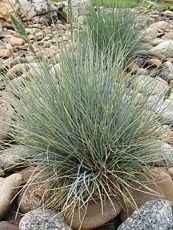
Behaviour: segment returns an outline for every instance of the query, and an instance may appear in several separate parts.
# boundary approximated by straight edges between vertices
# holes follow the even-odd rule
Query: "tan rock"
[[[34,176],[34,175],[36,172],[36,168],[30,167],[28,167],[18,172],[22,175],[22,184],[23,184],[27,183],[29,179],[33,176]]]
[[[160,33],[160,30],[165,30],[170,28],[170,24],[167,22],[163,21],[159,21],[159,22],[154,23],[149,26],[150,30],[151,28],[154,29],[155,29],[159,31]]]
[[[132,73],[137,73],[140,68],[137,63],[130,63],[128,67],[128,70]]]
[[[0,49],[0,57],[3,58],[10,57],[12,54],[11,49]]]
[[[21,186],[22,180],[22,175],[20,174],[15,173],[10,176],[6,178],[0,178],[0,218],[2,218],[7,212],[11,206],[13,200],[19,189],[20,184]]]
[[[24,40],[20,38],[13,36],[9,38],[8,43],[13,46],[20,46],[24,44]]]
[[[167,132],[166,133],[162,138],[163,141],[173,146],[173,131],[169,130],[171,131]]]
[[[165,40],[169,39],[173,39],[173,32],[172,31],[167,33],[163,36],[162,35],[162,39],[166,39]]]
[[[24,63],[20,63],[18,64],[17,64],[10,69],[9,70],[6,75],[7,77],[14,78],[17,76],[19,76],[27,72],[31,67],[29,64]]]
[[[5,173],[1,167],[0,168],[0,177],[2,177],[6,174]]]
[[[152,28],[148,28],[145,32],[146,34],[152,38],[157,38],[155,37],[159,36],[159,34],[157,30],[157,29]]]
[[[118,216],[122,209],[122,208],[117,198],[112,198],[113,206],[112,204],[109,200],[103,202],[103,213],[102,211],[102,207],[101,202],[97,200],[97,202],[91,201],[88,206],[87,209],[80,209],[80,213],[78,208],[75,209],[73,214],[72,221],[70,217],[65,217],[65,219],[67,223],[69,226],[71,225],[73,229],[79,229],[81,225],[81,230],[93,229],[103,225],[113,219],[117,216]]]
[[[167,57],[167,61],[169,61],[173,63],[173,58],[169,57],[168,59]]]
[[[39,185],[41,184],[37,182],[34,182],[34,184],[28,185],[28,188],[26,188],[26,191],[22,192],[19,196],[17,201],[19,208],[22,213],[27,213],[40,207],[41,207],[42,203],[43,195],[45,190],[46,189],[42,187],[44,186]]]
[[[152,66],[158,68],[160,68],[162,66],[162,62],[160,60],[156,59],[152,58],[154,59],[148,59],[146,62],[147,65]]]
[[[159,199],[165,199],[169,201],[173,202],[173,182],[167,170],[160,168],[156,168],[156,169],[149,172],[145,174],[146,185],[151,190],[145,189],[143,188],[138,186],[135,190],[131,190],[131,195],[135,201],[136,207],[128,206],[125,211],[124,209],[121,215],[121,219],[123,220],[130,216],[133,212],[135,209],[139,208],[143,205],[148,201]]]
[[[170,167],[168,170],[170,176],[173,177],[173,167]]]

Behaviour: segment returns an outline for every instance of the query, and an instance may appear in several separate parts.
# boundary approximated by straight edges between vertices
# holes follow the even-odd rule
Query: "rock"
[[[9,125],[10,122],[13,114],[13,110],[10,104],[7,100],[0,98],[0,140],[4,140],[8,139]]]
[[[153,95],[155,96],[150,96],[148,99],[147,104],[148,108],[154,112],[155,112],[159,114],[160,118],[164,124],[172,124],[173,122],[173,104],[167,101],[162,102],[164,101],[158,99],[158,96],[157,96]]]
[[[169,10],[165,10],[167,11],[163,11],[162,14],[163,15],[168,17],[171,18],[173,17],[173,12]],[[173,0],[167,0],[167,2],[172,2],[173,4]],[[165,0],[165,2],[166,2],[166,1]]]
[[[102,209],[101,202],[99,201],[97,201],[97,203],[93,201],[90,202],[87,208],[87,210],[83,208],[80,209],[80,213],[79,214],[79,210],[77,207],[74,211],[72,219],[68,217],[69,218],[65,217],[66,220],[70,227],[71,225],[73,229],[79,229],[81,225],[81,230],[93,229],[103,225],[113,219],[118,216],[122,209],[122,208],[118,199],[114,198],[112,198],[113,206],[112,204],[110,201],[104,201],[103,206],[103,212],[102,214]],[[83,221],[83,222],[81,221],[82,219]],[[83,219],[84,217],[84,221]]]
[[[167,40],[162,42],[158,45],[157,45],[151,49],[150,48],[150,52],[151,52],[164,55],[167,57],[173,57],[173,40]]]
[[[139,75],[149,75],[148,70],[143,68],[139,68],[136,74]]]
[[[29,184],[25,191],[20,194],[17,201],[18,203],[19,208],[22,213],[27,213],[31,211],[41,207],[43,200],[45,190],[46,189],[37,182],[35,180],[33,186],[31,181],[31,185]]]
[[[12,78],[16,78],[14,77],[19,76],[23,74],[28,72],[31,67],[31,65],[26,63],[20,63],[13,66],[13,67],[9,69],[6,75],[7,77]]]
[[[161,71],[160,75],[164,80],[169,81],[173,80],[173,66],[172,62],[168,61],[167,61],[163,63],[163,67]]]
[[[11,56],[12,54],[12,53],[10,49],[0,49],[0,57],[3,58],[7,58]]]
[[[156,59],[148,59],[146,62],[146,64],[153,67],[160,68],[162,66],[162,62],[160,60]]]
[[[17,166],[25,164],[25,157],[29,156],[33,155],[32,154],[31,150],[27,147],[22,145],[14,145],[11,147],[0,151],[0,167],[1,167],[6,170],[9,171],[13,169]]]
[[[133,63],[135,62],[131,63],[128,67],[128,70],[133,74],[134,72],[134,74],[138,72],[140,68],[137,63]]]
[[[5,221],[1,221],[0,224],[0,230],[18,230],[18,229],[17,225],[11,224],[9,222]]]
[[[22,175],[22,184],[23,184],[27,183],[30,179],[30,178],[34,176],[37,171],[37,169],[33,167],[28,167],[18,172]]]
[[[159,22],[154,23],[149,26],[150,30],[152,27],[152,29],[161,30],[165,30],[170,28],[170,24],[167,22],[163,21],[159,21]]]
[[[173,202],[173,183],[172,179],[168,173],[168,171],[164,169],[160,168],[156,168],[152,170],[145,173],[145,182],[144,182],[148,188],[149,189],[145,189],[145,188],[141,186],[135,187],[135,189],[130,190],[131,196],[132,196],[135,203],[136,208],[140,208],[141,206],[145,204],[145,202],[158,199],[165,199],[171,201],[169,202]],[[129,205],[125,211],[124,209],[121,215],[121,216],[123,220],[125,216],[129,217],[135,209],[134,207],[130,206]]]
[[[70,230],[70,228],[65,222],[63,217],[59,214],[51,210],[38,208],[40,209],[38,209],[31,211],[24,215],[19,224],[19,229],[22,230],[26,230],[47,229],[66,230]]]
[[[169,174],[172,178],[173,176],[173,167],[172,167],[168,169]]]
[[[155,201],[150,201],[145,203],[139,210],[134,212],[131,217],[130,217],[120,226],[119,226],[118,230],[145,230],[162,230],[173,229],[173,223],[172,208],[172,203],[166,200],[153,200]]]
[[[166,142],[168,144],[173,146],[173,132],[170,128],[167,132],[166,130],[166,134],[165,132],[164,135],[162,137],[162,141]]]
[[[19,46],[23,45],[24,41],[23,39],[16,37],[13,36],[9,38],[8,43],[13,46]]]
[[[5,175],[5,173],[1,167],[0,168],[0,177],[6,176]]]
[[[159,35],[159,31],[158,33],[157,29],[151,28],[149,28],[145,30],[144,33],[145,34],[146,34],[152,38],[153,38],[153,39],[158,37]]]
[[[162,35],[162,39],[166,40],[173,39],[173,32],[172,31],[167,33],[163,36]]]
[[[150,44],[153,46],[155,46],[161,44],[164,40],[160,38],[156,38],[152,40],[151,40]]]
[[[132,82],[132,84],[135,88],[139,90],[139,92],[146,94],[146,92],[150,95],[159,95],[164,94],[167,89],[168,91],[168,86],[167,82],[162,79],[158,77],[156,78],[152,78],[148,76],[144,75],[137,75],[139,76],[135,76]]]
[[[10,26],[12,25],[10,15],[10,13],[14,13],[14,12],[20,16],[21,18],[22,19],[26,21],[27,20],[31,20],[34,16],[44,14],[48,12],[49,11],[49,7],[48,0],[20,0],[17,2],[14,0],[1,0],[0,7],[0,21],[1,26]]]
[[[171,145],[164,142],[161,143],[162,156],[166,164],[166,165],[171,166],[173,163],[173,147]]]
[[[1,218],[6,214],[10,207],[14,198],[17,193],[22,182],[22,175],[20,174],[15,173],[6,178],[0,178],[0,218]]]

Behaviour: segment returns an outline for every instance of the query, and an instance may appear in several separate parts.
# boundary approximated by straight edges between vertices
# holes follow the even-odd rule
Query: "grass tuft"
[[[87,17],[87,29],[91,35],[92,41],[96,49],[98,48],[101,52],[106,51],[106,53],[113,52],[116,54],[113,57],[113,62],[115,58],[116,60],[116,56],[120,49],[124,56],[124,66],[127,66],[130,60],[135,57],[135,52],[139,50],[142,44],[145,40],[145,36],[141,32],[142,28],[145,26],[145,22],[141,20],[138,13],[129,9],[117,9],[119,8],[114,9],[104,10],[99,8],[96,10],[92,7],[90,7],[88,16]],[[87,33],[84,33],[85,38]]]
[[[49,192],[50,197],[46,202],[49,207],[66,211],[72,210],[78,206],[86,206],[90,200],[98,198],[101,199],[122,196],[126,199],[125,194],[122,192],[132,187],[134,182],[140,184],[139,175],[149,168],[153,161],[160,152],[159,148],[160,144],[159,138],[160,132],[160,125],[157,121],[157,116],[146,109],[146,99],[141,97],[137,91],[131,89],[126,82],[121,79],[120,76],[122,69],[121,61],[117,59],[112,68],[111,57],[107,57],[107,63],[105,69],[105,55],[101,55],[99,51],[97,56],[94,48],[89,44],[86,50],[80,47],[75,48],[73,52],[64,53],[62,59],[60,79],[58,85],[50,74],[46,63],[41,64],[36,77],[25,83],[24,91],[18,88],[13,84],[11,85],[14,95],[14,105],[18,112],[16,118],[18,128],[14,135],[18,142],[30,146],[35,149],[36,154],[30,158],[30,163],[37,166],[40,170],[49,180],[45,182]]]
[[[138,89],[132,88],[129,79],[122,79],[123,72],[141,41],[139,33],[134,20],[130,14],[125,19],[125,11],[119,15],[114,10],[111,14],[100,11],[96,12],[92,11],[87,21],[88,26],[86,38],[71,44],[70,51],[66,48],[61,56],[60,71],[57,77],[51,75],[47,62],[43,59],[35,72],[34,76],[24,81],[23,86],[19,88],[14,81],[10,82],[10,87],[13,95],[12,99],[13,105],[17,110],[12,129],[14,139],[18,142],[34,149],[35,154],[28,156],[28,162],[39,169],[39,174],[43,176],[48,195],[44,204],[48,207],[67,212],[72,212],[77,207],[87,207],[89,201],[98,198],[102,200],[107,198],[118,197],[123,198],[125,202],[130,200],[129,190],[137,185],[143,185],[142,174],[152,166],[156,158],[161,155],[160,142],[160,124],[156,115],[147,109],[148,94],[145,98],[138,93]]]

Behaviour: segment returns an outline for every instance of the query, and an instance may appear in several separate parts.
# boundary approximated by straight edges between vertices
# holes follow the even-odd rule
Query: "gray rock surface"
[[[153,52],[164,55],[167,57],[172,57],[173,53],[173,40],[168,40],[164,41],[152,48],[150,51]]]
[[[149,77],[151,76],[138,75],[140,76],[135,76],[134,80],[132,81],[132,85],[139,90],[139,92],[146,94],[147,92],[150,95],[157,95],[164,94],[165,91],[168,90],[168,86],[167,82],[160,78],[161,77],[153,78]]]
[[[7,170],[14,169],[16,165],[23,164],[25,160],[23,159],[27,156],[31,155],[31,151],[26,147],[22,145],[14,145],[13,147],[6,149],[0,151],[0,167]]]
[[[71,229],[65,222],[63,217],[56,212],[52,211],[53,210],[43,209],[39,208],[29,212],[26,214],[24,216],[21,220],[19,224],[19,229],[22,230],[42,230],[40,229],[49,230],[69,230]]]
[[[161,73],[162,74],[160,74],[163,79],[168,81],[173,80],[173,66],[172,62],[168,61],[167,60],[164,64],[163,62],[163,67]]]
[[[153,200],[155,201],[150,201],[145,203],[139,210],[134,212],[131,217],[128,218],[123,224],[119,226],[118,230],[169,230],[173,229],[173,224],[172,207],[171,202],[164,200]]]
[[[172,124],[173,122],[173,104],[168,101],[164,101],[159,98],[159,97],[155,95],[148,97],[147,105],[150,110],[151,108],[151,111],[155,112],[159,115],[161,120],[163,121],[161,122]]]

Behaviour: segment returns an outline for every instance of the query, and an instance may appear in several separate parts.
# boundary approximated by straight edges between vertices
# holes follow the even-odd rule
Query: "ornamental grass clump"
[[[136,90],[131,88],[128,82],[121,79],[123,58],[120,53],[112,66],[112,56],[107,55],[105,68],[105,54],[98,51],[88,42],[89,45],[84,49],[79,46],[75,47],[71,46],[72,52],[65,51],[62,57],[59,76],[59,82],[55,81],[49,72],[47,64],[43,62],[36,71],[36,75],[31,77],[29,81],[25,81],[23,89],[19,88],[13,83],[10,84],[14,96],[13,103],[16,110],[15,124],[12,130],[15,138],[17,142],[32,147],[34,154],[28,157],[29,163],[39,169],[39,175],[43,175],[46,188],[49,195],[44,205],[65,212],[73,211],[75,207],[86,207],[89,201],[95,199],[111,199],[116,196],[120,197],[127,201],[130,197],[129,192],[135,183],[139,185],[143,183],[140,175],[151,167],[157,156],[161,154],[160,147],[160,125],[157,119],[156,115],[147,110],[146,105],[146,98],[141,97]]]
[[[134,10],[130,9],[113,8],[111,9],[94,8],[93,6],[90,6],[86,21],[86,30],[88,30],[91,35],[93,43],[96,49],[98,48],[101,52],[106,49],[106,53],[112,52],[112,48],[114,49],[113,62],[116,58],[117,50],[121,49],[124,54],[124,66],[125,68],[134,57],[135,59],[135,52],[141,49],[142,44],[146,39],[145,35],[141,33],[142,29],[146,27],[146,21],[142,15],[142,14]],[[83,37],[86,36],[84,32]]]

